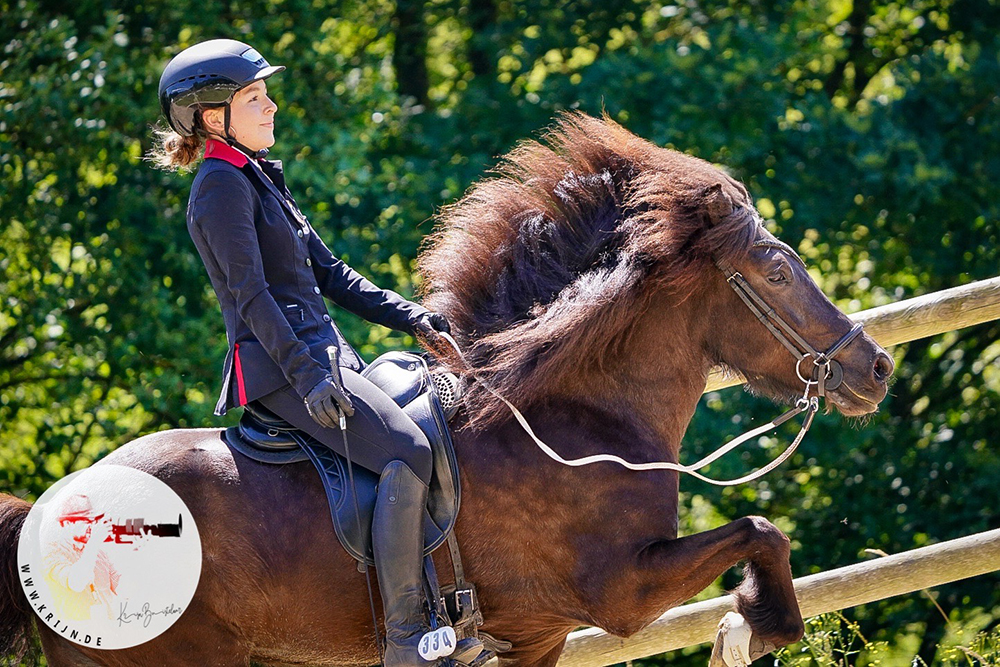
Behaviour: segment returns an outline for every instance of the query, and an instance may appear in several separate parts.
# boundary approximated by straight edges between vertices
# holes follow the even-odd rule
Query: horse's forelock
[[[538,401],[586,363],[600,368],[642,310],[652,291],[663,288],[683,298],[715,256],[726,261],[746,252],[757,232],[749,197],[743,186],[703,160],[652,145],[609,120],[568,113],[541,141],[523,142],[499,164],[496,177],[476,184],[459,202],[441,210],[439,230],[431,236],[419,262],[426,305],[447,315],[471,362],[502,395],[516,395],[522,407]],[[472,424],[485,425],[504,418],[493,397],[481,388],[474,388],[467,403]],[[734,212],[722,221],[709,221],[702,199],[708,187],[718,183],[734,205]]]
[[[622,223],[628,230],[629,252],[650,256],[659,286],[683,297],[707,268],[716,261],[731,262],[746,253],[758,233],[759,226],[753,206],[744,187],[716,168],[696,158],[671,152],[669,157],[673,163],[679,157],[692,165],[691,169],[679,175],[672,172],[649,171],[636,178],[626,206],[636,214]],[[712,221],[705,206],[705,195],[719,186],[733,205],[733,212],[720,221]]]

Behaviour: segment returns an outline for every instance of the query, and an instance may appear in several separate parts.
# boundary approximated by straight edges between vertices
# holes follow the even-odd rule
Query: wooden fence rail
[[[854,321],[863,322],[866,330],[883,348],[994,320],[1000,319],[1000,276],[856,313],[850,316]],[[718,372],[713,372],[709,377],[706,392],[743,383],[743,379],[724,376]]]
[[[794,584],[803,617],[839,610],[1000,570],[1000,529],[969,536],[796,579]],[[730,595],[671,609],[644,630],[626,639],[613,636],[593,628],[571,633],[557,667],[600,667],[713,641],[718,623],[726,612],[732,610],[733,601]]]

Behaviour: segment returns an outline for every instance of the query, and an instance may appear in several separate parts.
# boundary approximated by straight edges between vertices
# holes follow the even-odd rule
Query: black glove
[[[450,326],[446,318],[443,314],[433,312],[429,312],[420,316],[416,321],[414,325],[415,332],[427,338],[431,338],[436,337],[440,332],[447,333],[451,332]]]
[[[334,368],[334,373],[328,375],[308,392],[304,400],[305,405],[311,417],[323,427],[339,429],[339,420],[338,407],[348,417],[354,415],[354,409],[351,401],[339,378],[339,369]]]

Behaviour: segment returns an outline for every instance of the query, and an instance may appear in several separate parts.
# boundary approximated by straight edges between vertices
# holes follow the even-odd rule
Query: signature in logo
[[[147,627],[154,616],[159,615],[167,616],[181,613],[183,610],[172,603],[163,609],[158,611],[151,610],[148,601],[143,604],[140,611],[132,612],[127,611],[128,601],[120,604],[120,613],[118,617],[119,626],[141,620],[143,627]]]

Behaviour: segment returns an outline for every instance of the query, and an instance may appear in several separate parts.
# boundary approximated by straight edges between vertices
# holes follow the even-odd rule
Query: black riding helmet
[[[159,97],[162,111],[171,127],[182,136],[191,136],[195,134],[195,114],[201,108],[226,107],[225,132],[228,142],[241,148],[229,135],[229,104],[237,91],[259,80],[263,80],[286,68],[282,66],[272,66],[254,49],[245,43],[228,39],[216,39],[200,43],[183,50],[170,61],[162,73],[159,85]]]

